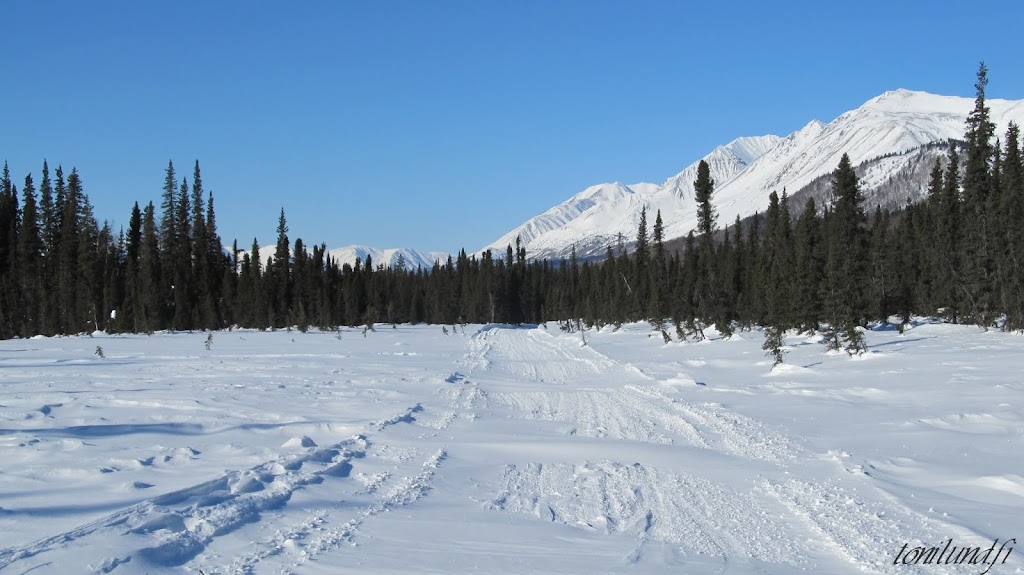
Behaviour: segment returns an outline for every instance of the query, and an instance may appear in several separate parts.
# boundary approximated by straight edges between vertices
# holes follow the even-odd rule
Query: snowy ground
[[[990,566],[893,565],[902,546],[988,545],[1017,537],[1022,547],[988,573],[1024,573],[1024,337],[924,322],[901,335],[891,330],[869,333],[870,354],[860,359],[828,354],[814,340],[790,336],[787,363],[770,373],[757,332],[703,342],[663,344],[642,325],[588,334],[589,347],[554,329],[468,326],[453,337],[432,326],[381,327],[369,334],[221,332],[206,351],[204,333],[79,337],[0,342],[0,572],[7,573],[459,573],[979,573]]]

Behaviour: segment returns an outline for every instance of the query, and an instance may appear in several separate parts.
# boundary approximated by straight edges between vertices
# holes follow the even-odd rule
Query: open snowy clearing
[[[588,348],[574,335],[543,327],[468,326],[446,337],[437,326],[385,326],[370,334],[219,332],[207,351],[204,333],[48,338],[0,342],[0,573],[407,573],[411,572],[552,573],[982,573],[1024,573],[1024,337],[961,326],[921,323],[901,335],[893,329],[868,333],[869,354],[859,359],[828,353],[812,338],[790,336],[786,363],[771,373],[757,332],[701,342],[664,344],[642,324],[587,333]],[[1023,544],[995,566],[893,564],[903,546],[988,546],[1013,538]]]

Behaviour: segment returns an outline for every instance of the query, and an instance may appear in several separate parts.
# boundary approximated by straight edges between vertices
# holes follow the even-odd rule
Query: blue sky
[[[125,226],[133,201],[157,203],[168,159],[184,174],[199,159],[206,188],[214,191],[221,235],[226,241],[272,243],[280,207],[286,209],[291,237],[335,247],[351,244],[440,250],[477,249],[518,224],[596,182],[661,182],[718,145],[743,135],[788,134],[815,118],[826,122],[885,91],[901,87],[971,97],[978,60],[986,60],[990,70],[989,97],[1024,99],[1024,69],[1019,32],[1024,2],[988,1],[985,13],[972,21],[973,8],[962,2],[712,2],[592,1],[172,2],[59,2],[15,0],[3,4],[0,152],[19,182],[29,170],[37,176],[43,160],[79,169],[99,219]]]

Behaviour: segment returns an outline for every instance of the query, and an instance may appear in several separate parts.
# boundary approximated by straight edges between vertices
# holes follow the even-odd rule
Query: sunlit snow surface
[[[827,353],[814,338],[790,335],[786,363],[770,372],[758,331],[699,343],[664,343],[642,324],[587,333],[588,347],[558,329],[468,326],[447,337],[437,326],[380,326],[372,333],[217,332],[208,351],[203,333],[57,338],[0,342],[0,573],[464,573],[979,573],[983,568],[892,565],[902,545],[980,544],[1017,537],[1022,546],[989,573],[1024,573],[1024,336],[922,322],[905,332],[879,330],[868,333],[870,352],[862,359]]]

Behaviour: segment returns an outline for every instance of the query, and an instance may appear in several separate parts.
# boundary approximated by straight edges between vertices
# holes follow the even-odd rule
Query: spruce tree
[[[275,327],[283,327],[288,323],[290,307],[290,262],[288,230],[283,206],[280,212],[277,230],[277,241],[274,256],[274,265],[272,269],[268,269],[268,273],[271,277],[272,287],[272,308],[274,312],[272,322]]]
[[[230,260],[225,254],[217,228],[213,195],[211,190],[207,194],[206,220],[205,227],[207,238],[206,244],[207,252],[206,260],[207,264],[207,282],[208,290],[204,307],[212,326],[224,327],[229,307],[226,302],[230,301],[233,293],[233,283],[237,281],[237,275],[231,276],[227,274],[232,271],[232,266],[237,258],[237,251],[233,253],[234,259]]]
[[[111,311],[102,309],[102,281],[103,277],[102,256],[106,250],[106,243],[110,238],[109,228],[101,230],[94,216],[93,209],[88,197],[83,191],[78,195],[81,199],[79,205],[79,237],[75,259],[75,288],[77,292],[75,299],[76,307],[74,312],[83,327],[89,331],[101,330],[101,321]],[[72,187],[70,176],[69,178],[69,191]],[[78,175],[73,169],[72,176]]]
[[[648,315],[649,321],[654,329],[660,333],[666,343],[672,341],[666,330],[665,322],[667,315],[668,282],[667,277],[667,262],[664,244],[664,224],[659,210],[658,209],[653,232],[653,258],[650,268],[650,290]]]
[[[155,207],[153,203],[149,202],[144,210],[142,217],[142,226],[141,241],[139,249],[139,267],[138,312],[140,329],[148,334],[165,327],[163,320],[164,298],[161,256],[158,227],[156,222]]]
[[[825,314],[829,321],[829,331],[825,341],[829,349],[844,349],[851,355],[862,353],[867,349],[862,335],[857,328],[864,320],[866,304],[865,300],[866,244],[864,229],[866,218],[863,211],[859,183],[848,156],[844,154],[832,178],[833,207],[826,221],[828,249],[824,277],[824,290]]]
[[[1002,247],[1000,257],[1001,309],[1008,315],[1003,329],[1016,331],[1024,329],[1024,264],[1021,260],[1024,255],[1024,228],[1020,225],[1024,218],[1024,162],[1021,151],[1019,127],[1011,121],[1006,134],[1000,187],[1001,193],[999,211],[1003,220],[999,238],[993,243]]]
[[[794,263],[796,270],[794,281],[794,308],[796,312],[795,323],[800,332],[813,333],[818,330],[821,320],[821,300],[819,290],[822,281],[821,234],[821,223],[813,197],[809,197],[803,211],[796,224],[794,234]]]
[[[647,309],[647,295],[649,291],[650,257],[650,250],[646,212],[646,205],[641,210],[635,245],[633,263],[633,272],[630,283],[632,287],[631,304],[630,314],[633,320],[643,318]]]
[[[21,221],[19,230],[17,247],[19,291],[21,295],[20,312],[22,319],[20,330],[23,337],[30,337],[40,333],[42,328],[42,304],[45,289],[42,281],[43,247],[33,181],[31,174],[27,174],[22,191],[23,195]]]
[[[698,205],[697,218],[697,231],[700,236],[705,236],[710,238],[715,229],[716,217],[714,210],[711,203],[711,197],[714,191],[714,182],[710,175],[710,170],[709,166],[705,160],[701,160],[698,165],[697,174],[697,178],[694,183],[695,195],[695,199]]]
[[[141,307],[141,293],[142,283],[141,268],[142,236],[143,232],[142,213],[136,201],[130,215],[128,232],[125,239],[124,304],[122,310],[123,319],[122,325],[135,333],[143,332],[144,312]]]
[[[161,211],[159,223],[159,260],[161,268],[158,276],[161,282],[159,289],[159,296],[154,303],[158,306],[159,314],[158,323],[162,326],[174,328],[173,321],[175,317],[175,296],[173,288],[178,276],[178,258],[180,251],[178,244],[179,237],[178,206],[177,180],[173,162],[169,160],[165,173],[164,184],[161,199]]]
[[[206,216],[204,210],[204,197],[199,163],[196,159],[194,167],[191,195],[192,220],[191,231],[191,301],[193,308],[194,326],[199,329],[212,329],[216,327],[212,302],[209,298],[211,287],[209,261],[210,250],[208,244],[209,238],[206,228]]]
[[[58,280],[57,285],[59,301],[59,332],[64,334],[79,333],[85,326],[85,318],[82,312],[81,292],[90,286],[79,286],[79,266],[80,244],[82,240],[82,223],[80,215],[83,191],[80,177],[75,169],[70,173],[65,187],[62,170],[58,166],[57,173],[57,189],[62,209],[60,221],[57,261]]]
[[[964,229],[966,237],[962,245],[961,255],[963,264],[963,308],[969,311],[973,322],[986,329],[994,319],[992,288],[993,262],[988,208],[993,186],[990,170],[995,150],[992,143],[995,128],[985,101],[985,90],[988,81],[986,64],[981,63],[977,74],[975,107],[968,116],[965,136],[967,147],[963,178]]]
[[[16,246],[18,234],[18,220],[17,191],[11,180],[8,166],[5,162],[0,182],[0,338],[4,339],[12,337],[19,331],[16,311],[20,304],[18,291]]]
[[[47,287],[42,296],[42,321],[40,333],[44,335],[53,335],[57,333],[59,326],[58,303],[56,290],[52,289],[56,282],[57,274],[57,248],[59,224],[58,211],[54,202],[53,189],[47,162],[44,159],[40,184],[40,199],[39,206],[41,221],[41,235],[45,257],[42,263],[42,284]]]
[[[710,170],[706,161],[700,160],[697,171],[697,178],[694,183],[695,197],[697,204],[697,230],[699,234],[698,262],[698,274],[695,292],[695,301],[697,306],[695,327],[698,340],[704,338],[703,327],[713,324],[721,315],[720,289],[714,257],[713,240],[716,216],[711,200],[714,189],[714,182],[710,175]],[[731,325],[721,325],[717,327],[727,338],[731,333]]]
[[[784,362],[785,349],[784,348],[784,339],[785,331],[781,326],[775,325],[769,325],[764,328],[765,340],[761,347],[772,360],[772,371],[776,367]]]
[[[942,278],[949,273],[944,271],[947,256],[940,250],[941,232],[939,225],[943,212],[943,191],[944,187],[942,161],[937,157],[930,174],[926,199],[922,208],[915,213],[916,219],[912,222],[915,232],[915,241],[920,233],[920,246],[919,283],[917,299],[924,313],[934,314],[939,306]]]

